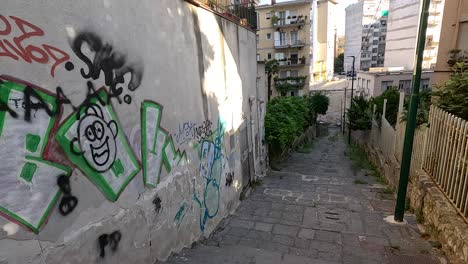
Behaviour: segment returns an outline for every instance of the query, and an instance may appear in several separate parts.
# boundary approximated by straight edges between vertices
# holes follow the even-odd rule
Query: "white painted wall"
[[[0,73],[3,82],[0,86],[0,100],[18,114],[17,120],[4,110],[0,112],[0,189],[0,231],[0,259],[1,263],[151,263],[158,259],[166,259],[171,252],[178,251],[203,236],[208,236],[222,219],[238,206],[243,177],[241,164],[261,141],[265,95],[256,89],[256,67],[255,33],[181,0],[140,1],[136,3],[120,0],[62,2],[56,0],[48,1],[7,0],[3,2],[0,23],[0,41],[11,54],[0,56]],[[26,111],[22,107],[23,92],[13,89],[23,89],[27,83],[36,91],[40,88],[48,94],[38,94],[42,98],[51,98],[47,106],[55,106],[56,87],[60,87],[76,107],[86,99],[88,82],[109,92],[110,82],[106,84],[103,71],[98,67],[94,70],[96,79],[86,75],[91,71],[85,62],[87,57],[91,65],[102,59],[104,67],[115,66],[114,71],[108,70],[111,82],[121,72],[124,80],[116,88],[122,88],[121,103],[114,98],[105,106],[97,102],[91,107],[82,108],[90,114],[77,116],[72,107],[65,103],[61,116],[47,114],[44,110],[32,111],[31,123],[22,119]],[[62,197],[56,184],[58,173],[70,174],[71,194],[77,198],[78,204],[70,214],[63,216],[57,211]],[[106,247],[104,259],[99,256],[98,237],[119,230],[122,238],[115,252]],[[248,149],[240,150],[240,132],[248,130]],[[108,157],[110,168],[98,169],[99,157]],[[13,39],[28,32],[38,33],[15,44]],[[91,150],[84,146],[96,143],[109,143],[109,149],[96,145]],[[53,124],[48,141],[45,133],[48,123]],[[74,154],[67,140],[75,138]],[[105,181],[113,183],[112,191],[106,189]],[[76,124],[87,128],[78,134]],[[81,35],[85,40],[80,46],[77,40]],[[142,167],[148,169],[145,182]],[[31,53],[24,55],[19,45]],[[67,130],[65,119],[73,125]],[[132,76],[137,81],[129,88]],[[254,164],[260,164],[258,158],[256,154]],[[116,155],[112,154],[114,140]],[[151,108],[142,108],[143,102]],[[142,137],[147,139],[146,149]],[[66,58],[56,63],[57,58]],[[11,47],[17,47],[17,54]],[[43,152],[40,146],[47,146]]]
[[[419,20],[420,6],[421,0],[395,0],[390,2],[389,15],[387,30],[387,35],[385,55],[385,61],[384,63],[385,67],[392,67],[401,66],[407,69],[413,69]]]

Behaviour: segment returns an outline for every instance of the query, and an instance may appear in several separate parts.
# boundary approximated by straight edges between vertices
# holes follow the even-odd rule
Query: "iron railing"
[[[215,12],[224,17],[234,21],[239,24],[247,27],[255,31],[257,27],[257,18],[255,9],[256,5],[256,0],[187,0],[185,1],[199,3]]]
[[[305,42],[301,40],[294,39],[289,41],[287,40],[278,40],[278,39],[274,41],[274,47],[278,49],[290,48],[300,48],[305,46]]]

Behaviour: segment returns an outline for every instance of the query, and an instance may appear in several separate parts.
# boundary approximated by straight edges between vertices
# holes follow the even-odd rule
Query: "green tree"
[[[334,60],[334,72],[336,73],[340,73],[344,71],[344,53],[340,53]]]
[[[455,62],[453,69],[453,73],[451,79],[446,82],[442,85],[436,87],[437,90],[433,94],[435,97],[434,103],[440,108],[457,116],[464,119],[464,120],[468,120],[468,64],[461,62]]]
[[[394,127],[396,125],[398,112],[399,102],[400,93],[397,87],[390,87],[385,91],[381,95],[371,99],[370,105],[372,108],[374,104],[377,106],[376,109],[377,120],[380,120],[380,117],[383,112],[384,100],[387,99],[386,111],[386,115],[385,117],[390,124]]]
[[[307,98],[309,109],[309,115],[310,119],[309,124],[312,124],[316,122],[319,113],[323,115],[327,113],[330,101],[328,97],[324,94],[321,92],[316,92]]]
[[[268,101],[270,101],[271,93],[271,85],[272,77],[273,75],[278,73],[279,69],[279,64],[277,60],[273,59],[273,60],[266,61],[265,66],[265,72],[267,75],[267,81],[268,97]]]
[[[366,99],[363,95],[358,96],[352,99],[351,107],[347,110],[347,114],[349,119],[349,128],[352,130],[367,130],[371,128],[372,113],[370,101]]]

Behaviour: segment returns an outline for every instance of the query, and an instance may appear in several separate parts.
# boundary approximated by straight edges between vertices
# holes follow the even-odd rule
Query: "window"
[[[378,51],[378,49],[377,48],[373,48],[372,51],[372,53],[377,53]]]
[[[291,44],[293,45],[297,44],[298,40],[298,32],[296,31],[291,31],[290,34],[291,40]]]
[[[286,71],[280,71],[279,74],[280,79],[281,78],[285,78],[288,77],[288,72]]]
[[[294,90],[290,92],[290,96],[296,96],[296,90],[295,92]]]
[[[370,80],[367,80],[367,82],[366,87],[368,91],[370,87]]]
[[[256,38],[256,43],[258,46],[259,42],[259,36],[257,33]]]
[[[408,94],[410,93],[411,86],[411,82],[413,81],[409,80],[400,80],[399,83],[399,89],[403,91]]]
[[[260,61],[260,54],[257,54],[257,61]]]
[[[266,20],[267,19],[270,19],[271,17],[270,11],[269,13],[268,11],[265,15]]]
[[[420,90],[423,91],[428,91],[429,89],[429,79],[421,79],[421,85]]]
[[[268,59],[271,59],[272,55],[271,57],[271,53],[268,53],[267,56]]]
[[[381,87],[382,91],[386,91],[387,90],[391,87],[393,86],[393,81],[382,81],[381,83]]]
[[[378,40],[373,40],[373,45],[378,45]]]
[[[266,35],[266,39],[269,40],[271,39],[271,33],[267,33]]]
[[[293,70],[291,71],[290,72],[290,77],[298,77],[298,70]]]

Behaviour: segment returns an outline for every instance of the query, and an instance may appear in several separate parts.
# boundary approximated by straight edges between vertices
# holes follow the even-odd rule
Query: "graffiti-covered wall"
[[[264,173],[263,125],[264,97],[256,88],[256,66],[255,33],[210,12],[181,0],[144,0],[136,2],[120,0],[78,1],[45,1],[7,0],[2,2],[0,17],[0,263],[154,263],[157,259],[162,260],[202,237],[209,235],[220,221],[237,207],[242,189],[251,180]]]

